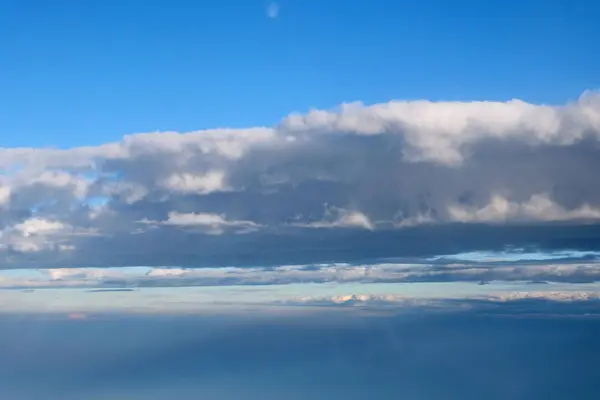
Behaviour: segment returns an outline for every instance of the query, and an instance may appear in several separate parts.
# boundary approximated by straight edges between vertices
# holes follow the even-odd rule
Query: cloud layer
[[[571,283],[575,284],[600,282],[600,263],[591,263],[509,264],[398,264],[392,263],[353,265],[347,264],[315,265],[293,265],[273,267],[247,267],[183,268],[149,267],[107,268],[50,268],[38,270],[14,270],[10,273],[0,273],[0,289],[35,288],[130,288],[163,287],[215,286],[228,287],[239,285],[246,286],[339,283],[351,283],[370,284],[385,283],[466,282],[483,284],[512,282],[533,284],[564,283]]]
[[[125,136],[121,142],[67,149],[29,148],[2,148],[0,154],[0,265],[5,268],[28,267],[161,264],[174,265],[285,263],[288,258],[341,259],[381,254],[399,256],[427,247],[425,243],[403,250],[397,239],[412,243],[446,235],[443,230],[453,226],[453,238],[436,243],[442,252],[526,244],[540,247],[589,248],[596,238],[600,216],[600,193],[596,171],[600,170],[600,94],[587,91],[575,102],[560,106],[537,105],[515,100],[507,102],[460,102],[398,101],[367,106],[359,103],[345,104],[333,110],[317,110],[286,116],[277,126],[242,129],[217,129],[185,133],[165,132]],[[422,254],[436,254],[433,246]],[[509,230],[515,234],[508,236],[497,233]]]

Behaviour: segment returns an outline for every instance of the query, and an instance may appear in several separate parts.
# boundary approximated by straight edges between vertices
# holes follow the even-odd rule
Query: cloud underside
[[[312,110],[307,113],[290,115],[275,126],[243,129],[217,129],[184,133],[168,132],[125,136],[121,142],[72,149],[0,148],[0,263],[2,267],[102,265],[180,265],[284,263],[399,256],[409,257],[513,245],[546,248],[597,248],[600,216],[600,191],[597,172],[600,168],[600,94],[587,91],[577,101],[561,106],[535,105],[516,100],[505,102],[393,102],[368,106],[359,103],[345,104],[333,110]]]

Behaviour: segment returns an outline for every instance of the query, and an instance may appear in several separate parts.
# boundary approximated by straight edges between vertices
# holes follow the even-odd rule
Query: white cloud
[[[599,93],[587,92],[575,103],[560,107],[529,104],[519,100],[512,100],[508,102],[461,102],[397,101],[369,106],[358,103],[344,104],[338,109],[329,111],[313,110],[305,115],[292,115],[283,120],[280,129],[297,133],[342,132],[366,135],[374,135],[390,132],[402,133],[408,145],[403,154],[413,161],[425,160],[452,165],[460,164],[465,158],[464,146],[487,138],[508,139],[517,139],[534,144],[552,144],[569,145],[589,134],[598,138],[600,130],[600,120]]]
[[[110,276],[114,269],[78,268],[54,268],[42,271],[48,276],[48,278],[53,281],[71,281],[75,280],[98,281],[99,278]]]
[[[306,296],[283,300],[283,304],[298,305],[341,306],[363,307],[367,306],[372,307],[395,307],[406,306],[410,307],[421,306],[444,308],[455,306],[459,308],[468,308],[481,306],[480,302],[514,302],[522,300],[540,300],[556,302],[577,302],[596,301],[600,300],[600,294],[594,291],[517,291],[513,292],[504,292],[481,295],[466,293],[462,296],[454,297],[446,297],[442,294],[435,296],[412,296],[392,294],[385,294],[381,295],[368,293],[360,294],[348,294],[329,296]]]
[[[65,224],[57,221],[50,221],[42,219],[37,218],[33,218],[25,221],[14,226],[13,230],[18,233],[24,237],[27,237],[39,235],[46,235],[51,234],[65,230],[67,228]]]
[[[54,221],[37,218],[31,218],[0,231],[0,249],[9,249],[21,253],[33,253],[45,250],[58,248],[60,236],[69,232],[73,228],[59,221]]]
[[[171,175],[161,183],[168,190],[186,193],[206,194],[214,192],[227,190],[227,187],[225,183],[225,173],[222,171],[211,171],[205,174],[200,174],[184,173]]]
[[[586,204],[571,210],[566,210],[553,202],[546,194],[535,194],[527,201],[522,203],[512,202],[501,196],[493,196],[489,204],[481,208],[471,209],[454,205],[449,207],[449,216],[452,221],[465,222],[492,222],[496,223],[510,221],[543,221],[600,220],[600,208],[594,208]]]
[[[95,236],[99,233],[93,228],[87,228],[76,227],[60,221],[33,217],[16,224],[4,228],[0,230],[0,250],[10,250],[19,253],[36,253],[44,251],[58,251],[62,252],[75,250],[75,246],[69,242],[73,237]]]
[[[254,231],[262,227],[253,221],[239,220],[228,220],[222,215],[211,213],[182,213],[173,211],[168,213],[168,217],[166,221],[162,221],[158,224],[183,228],[194,228],[199,229],[208,234],[213,235],[220,235],[228,231],[235,233],[246,233]],[[157,222],[150,221],[143,221],[144,223],[155,224]]]
[[[535,299],[566,302],[573,301],[581,301],[600,300],[600,293],[593,291],[577,291],[573,292],[569,291],[568,292],[554,291],[545,291],[529,292],[525,291],[523,292],[511,292],[500,294],[490,298],[500,301],[510,301],[531,299]]]
[[[132,204],[141,200],[149,193],[149,189],[143,185],[135,182],[109,182],[103,185],[102,188],[101,195],[115,198],[127,204]]]
[[[366,215],[358,211],[351,211],[334,207],[326,210],[325,219],[318,221],[306,223],[293,223],[294,226],[310,228],[358,228],[370,230],[374,230],[374,225]]]
[[[62,171],[43,171],[42,173],[27,180],[26,183],[32,185],[38,184],[54,188],[60,188],[71,187],[73,194],[80,199],[85,197],[90,183],[85,179],[77,175]]]
[[[10,187],[6,186],[0,186],[0,206],[2,206],[8,204],[10,199],[11,189]]]
[[[184,276],[190,272],[190,270],[179,268],[151,268],[146,274],[146,276],[154,278],[155,277],[159,278],[180,277]]]
[[[283,300],[283,304],[298,305],[309,305],[332,306],[358,306],[375,305],[379,306],[392,305],[396,306],[405,305],[415,305],[419,303],[423,303],[423,300],[412,298],[406,296],[396,295],[352,294],[342,294],[344,295],[324,296],[306,296]],[[432,301],[429,299],[428,303]]]

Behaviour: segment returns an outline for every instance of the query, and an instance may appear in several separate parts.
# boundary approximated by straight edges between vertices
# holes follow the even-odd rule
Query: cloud
[[[499,262],[432,264],[413,264],[391,263],[286,265],[275,267],[223,267],[187,268],[168,267],[48,268],[25,273],[19,269],[9,273],[0,273],[0,288],[80,287],[85,288],[144,287],[235,286],[264,286],[337,283],[348,284],[380,284],[401,283],[408,284],[431,283],[467,283],[470,287],[483,281],[496,288],[508,284],[531,289],[533,285],[547,285],[544,290],[556,290],[558,284],[572,287],[582,284],[593,284],[600,281],[600,264],[596,262],[564,262],[551,263]]]
[[[327,210],[323,220],[306,223],[296,223],[295,226],[311,228],[356,228],[372,230],[374,226],[367,216],[360,212],[354,211],[350,211],[343,209],[333,208]]]
[[[464,161],[467,147],[483,139],[519,140],[531,144],[546,144],[571,145],[590,135],[597,139],[600,126],[600,96],[594,92],[585,92],[577,103],[559,107],[529,104],[519,100],[512,100],[506,103],[494,102],[437,102],[421,101],[407,102],[397,101],[365,107],[362,103],[343,104],[339,109],[332,111],[313,110],[305,115],[291,115],[282,122],[281,127],[287,131],[309,133],[330,132],[349,132],[361,135],[378,135],[389,131],[402,132],[408,145],[403,154],[412,161],[427,160],[450,165],[456,165]]]
[[[233,221],[225,219],[222,215],[211,213],[189,213],[169,212],[167,220],[159,222],[145,220],[139,221],[145,224],[160,224],[164,225],[190,229],[191,228],[196,228],[203,232],[212,235],[219,235],[225,233],[226,229],[236,233],[247,233],[257,230],[261,226],[251,221]]]
[[[209,264],[304,263],[372,257],[431,255],[456,251],[499,249],[507,245],[589,250],[597,248],[600,225],[600,189],[595,172],[600,169],[600,93],[589,91],[574,102],[557,106],[531,104],[519,100],[463,102],[399,101],[370,105],[351,103],[332,109],[289,114],[275,126],[240,129],[214,129],[184,133],[168,132],[128,135],[118,142],[66,149],[0,147],[0,267],[158,264],[195,266]],[[19,227],[42,220],[65,229],[25,236]]]
[[[206,194],[217,191],[225,190],[224,180],[225,176],[224,172],[220,171],[212,171],[202,175],[196,175],[187,173],[179,174],[175,174],[170,176],[164,180],[163,184],[165,188],[174,191],[178,191],[184,193]]]
[[[9,203],[11,191],[10,187],[4,186],[0,186],[0,206],[7,204]]]
[[[475,308],[490,303],[517,303],[527,300],[535,300],[552,304],[557,302],[570,303],[589,302],[596,305],[600,303],[600,295],[594,291],[567,292],[553,291],[531,292],[521,291],[503,293],[495,295],[484,295],[454,299],[436,298],[419,298],[397,295],[350,294],[320,297],[302,297],[282,302],[288,305],[307,305],[364,307],[415,307],[451,309],[457,307],[462,310],[466,306]]]
[[[0,250],[8,250],[20,253],[37,253],[45,250],[68,251],[75,249],[68,242],[69,238],[78,235],[93,235],[94,231],[90,229],[77,228],[59,221],[51,220],[40,218],[30,218],[12,226],[6,227],[0,231]]]
[[[469,209],[459,206],[449,206],[449,216],[451,220],[462,222],[504,222],[508,220],[523,221],[558,221],[581,220],[593,221],[600,219],[600,208],[591,207],[586,203],[572,210],[566,210],[553,202],[546,194],[535,194],[527,201],[522,203],[510,202],[506,198],[499,196],[493,196],[488,204],[481,208],[475,209]]]
[[[269,18],[274,19],[278,18],[280,10],[280,6],[278,3],[272,2],[267,6],[266,13]]]

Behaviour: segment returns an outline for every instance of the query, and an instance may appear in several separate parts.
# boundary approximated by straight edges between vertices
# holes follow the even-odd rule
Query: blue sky
[[[2,120],[1,144],[5,146],[60,146],[92,145],[118,140],[125,134],[163,130],[187,131],[207,128],[272,125],[292,111],[306,112],[310,107],[329,108],[346,101],[383,102],[392,99],[467,100],[508,100],[515,97],[536,103],[563,103],[577,98],[584,90],[600,87],[599,61],[600,7],[596,1],[385,1],[281,0],[277,18],[267,16],[269,2],[249,0],[206,2],[188,0],[162,1],[122,1],[31,0],[3,2],[0,17],[0,51],[3,67],[0,76]]]

